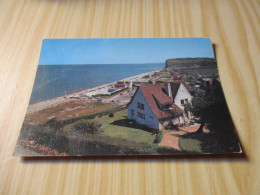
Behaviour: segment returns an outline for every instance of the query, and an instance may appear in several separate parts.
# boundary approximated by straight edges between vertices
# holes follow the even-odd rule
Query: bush
[[[34,126],[26,124],[23,124],[19,138],[19,140],[34,140],[38,144],[43,145],[50,148],[55,149],[62,153],[68,151],[68,146],[67,144],[69,140],[67,137],[63,136],[62,137],[56,129],[52,129],[48,127],[40,126]]]
[[[114,117],[114,113],[110,113],[112,114],[109,114],[109,117]]]
[[[177,130],[178,132],[179,128],[178,125],[169,124],[164,128],[167,130]]]
[[[63,126],[63,121],[57,120],[57,119],[55,116],[54,118],[47,120],[45,124],[42,126],[47,127],[49,127],[53,129],[57,129],[55,130],[61,129],[64,125]]]
[[[164,132],[160,131],[159,132],[156,136],[155,141],[154,139],[154,143],[160,143],[163,137],[163,133]]]
[[[84,120],[84,119],[79,121],[73,126],[73,130],[81,133],[82,134],[98,134],[102,132],[100,128],[102,125],[101,123],[93,120]]]

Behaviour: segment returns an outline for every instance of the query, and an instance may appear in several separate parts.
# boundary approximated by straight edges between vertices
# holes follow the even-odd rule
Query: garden
[[[38,154],[50,156],[87,155],[117,155],[121,154],[125,155],[132,154],[155,154],[174,153],[175,151],[158,145],[162,137],[162,133],[148,127],[134,123],[128,123],[130,122],[127,118],[127,110],[123,107],[119,107],[100,111],[102,112],[64,120],[58,120],[56,117],[51,119],[42,124],[33,125],[24,123],[21,132],[19,139],[18,144],[28,151],[33,151],[38,153]]]

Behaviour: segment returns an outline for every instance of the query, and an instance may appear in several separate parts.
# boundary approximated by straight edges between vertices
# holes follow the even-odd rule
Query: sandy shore
[[[47,108],[58,105],[59,104],[75,100],[76,99],[80,99],[80,97],[83,97],[90,96],[98,94],[103,91],[108,89],[113,85],[117,83],[115,82],[122,81],[134,81],[141,78],[146,75],[148,74],[152,74],[155,72],[159,71],[161,70],[156,70],[154,71],[148,72],[133,76],[109,83],[95,87],[88,89],[84,89],[80,90],[61,96],[51,99],[40,102],[34,104],[30,104],[27,109],[27,113],[25,114],[30,114]]]

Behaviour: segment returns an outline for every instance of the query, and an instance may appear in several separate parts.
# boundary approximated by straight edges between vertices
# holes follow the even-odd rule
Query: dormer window
[[[171,110],[172,108],[173,107],[169,104],[167,105],[162,105],[162,108],[160,108],[164,111],[167,110]]]
[[[160,109],[164,111],[171,110],[172,108],[172,104],[167,103],[169,104],[162,104],[153,96],[156,103],[159,108]]]

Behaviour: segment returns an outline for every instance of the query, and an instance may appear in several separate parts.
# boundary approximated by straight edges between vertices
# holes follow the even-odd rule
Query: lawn
[[[137,142],[145,142],[151,144],[153,143],[156,135],[142,129],[140,129],[133,127],[128,123],[127,118],[127,109],[114,113],[114,117],[110,117],[107,115],[97,119],[96,120],[102,123],[102,127],[101,127],[104,132],[102,134],[105,136],[114,137],[118,137],[129,140]]]
[[[159,149],[159,145],[154,143],[156,136],[153,129],[148,128],[141,125],[135,124],[129,124],[127,117],[127,109],[123,109],[125,110],[118,111],[114,113],[113,117],[109,114],[102,116],[98,116],[94,119],[90,119],[102,124],[101,129],[103,133],[91,134],[81,134],[75,130],[75,125],[79,122],[77,121],[72,123],[64,126],[62,130],[64,134],[70,141],[71,144],[74,140],[76,145],[82,144],[82,146],[74,148],[69,148],[70,152],[67,153],[71,154],[79,154],[83,155],[92,154],[158,154],[157,150]],[[150,129],[153,132],[149,132]],[[81,120],[84,121],[85,119]]]
[[[180,136],[179,145],[183,150],[190,152],[207,153],[221,153],[236,152],[240,152],[240,148],[238,140],[232,129],[227,129],[224,134],[218,133],[220,132],[210,133],[192,133],[186,134],[181,137]]]
[[[102,136],[106,136],[116,138],[120,138],[125,139],[130,141],[146,143],[151,144],[153,144],[156,137],[154,133],[147,131],[147,128],[143,130],[141,124],[139,128],[138,127],[137,129],[138,125],[131,125],[128,123],[127,116],[127,109],[126,109],[116,112],[115,112],[113,117],[109,117],[109,115],[106,115],[101,117],[97,117],[93,120],[100,122],[102,124],[101,129],[103,130],[102,135]],[[76,122],[71,124],[66,125],[63,129],[64,132],[68,132],[71,131]]]
[[[179,145],[182,150],[187,152],[191,152],[200,153],[202,152],[201,145],[201,141],[200,141],[196,139],[186,138],[182,138],[182,136],[179,140]]]

